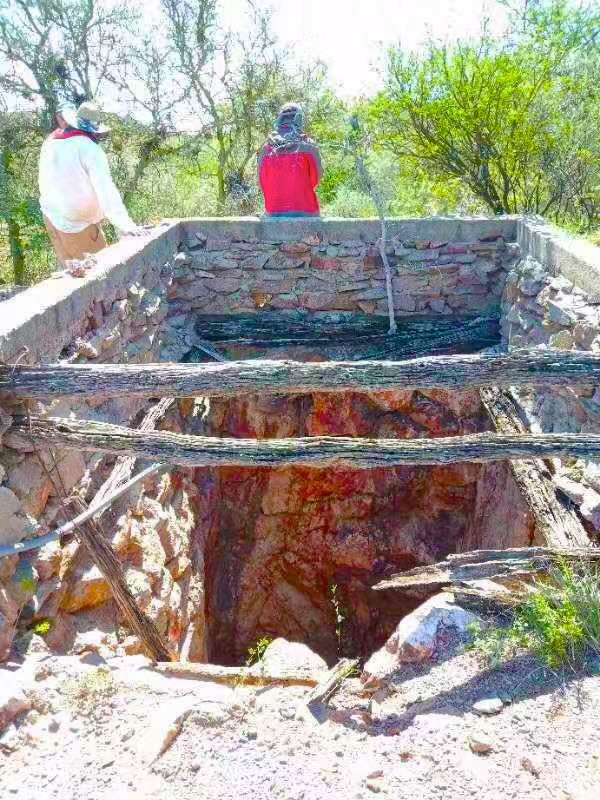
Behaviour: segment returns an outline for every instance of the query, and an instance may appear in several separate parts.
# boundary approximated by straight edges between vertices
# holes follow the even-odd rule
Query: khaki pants
[[[76,233],[66,233],[59,230],[44,215],[44,221],[59,264],[64,267],[67,261],[74,259],[82,259],[85,254],[93,254],[106,247],[106,241],[99,225],[92,224],[80,232]]]

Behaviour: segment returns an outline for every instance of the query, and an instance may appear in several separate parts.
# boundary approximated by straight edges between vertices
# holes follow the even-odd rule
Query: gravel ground
[[[430,800],[525,798],[551,800],[598,800],[600,777],[600,675],[547,675],[529,658],[517,659],[498,671],[485,671],[471,654],[457,654],[425,667],[404,668],[391,690],[364,697],[357,679],[348,680],[329,705],[310,712],[303,701],[306,690],[301,688],[226,687],[198,681],[169,678],[146,669],[140,657],[98,663],[94,657],[52,657],[27,663],[19,669],[0,669],[2,686],[18,681],[34,707],[15,719],[0,737],[0,796],[25,800],[134,800],[212,798],[238,800],[277,797],[287,800],[351,800],[373,796]],[[472,705],[485,698],[493,698],[491,715],[478,715]]]

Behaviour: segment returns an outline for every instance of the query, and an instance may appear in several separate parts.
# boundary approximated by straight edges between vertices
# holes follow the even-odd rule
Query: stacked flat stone
[[[534,257],[527,256],[517,263],[507,278],[502,303],[502,328],[504,343],[509,348],[546,348],[588,351],[600,354],[600,308],[595,297],[574,285],[565,275],[555,275]],[[551,432],[597,433],[600,429],[600,387],[583,387],[573,386],[523,390],[518,393],[533,430]],[[579,459],[570,463],[557,463],[555,481],[561,494],[577,506],[591,534],[600,530],[600,464],[589,460]]]
[[[191,311],[209,313],[234,313],[260,309],[324,311],[349,311],[386,315],[387,309],[384,271],[376,240],[351,239],[339,241],[327,237],[326,227],[323,235],[310,234],[296,241],[259,240],[255,238],[217,238],[198,232],[189,236],[188,245],[177,257],[173,284],[169,292],[170,307],[184,316]],[[500,234],[492,234],[470,242],[392,239],[388,247],[388,255],[394,271],[393,288],[396,315],[427,314],[459,314],[498,309],[507,270],[514,264],[518,252],[513,244],[507,244]]]

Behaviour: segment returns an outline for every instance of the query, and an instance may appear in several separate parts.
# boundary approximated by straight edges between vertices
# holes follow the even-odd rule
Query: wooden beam
[[[136,459],[129,457],[123,457],[118,459],[114,465],[110,475],[97,492],[91,504],[94,505],[103,503],[106,498],[114,494],[119,487],[129,481]],[[165,398],[151,407],[144,416],[139,426],[139,431],[146,431],[155,430],[156,425],[164,416],[174,403],[173,398]],[[158,472],[161,468],[160,464],[153,465],[154,471]]]
[[[471,315],[404,317],[398,321],[397,332],[388,334],[387,318],[382,316],[333,312],[318,312],[314,314],[290,314],[269,311],[256,313],[229,315],[199,315],[195,326],[196,332],[204,342],[209,341],[223,349],[232,348],[231,357],[235,357],[240,347],[251,348],[253,356],[279,348],[306,348],[313,356],[316,352],[328,361],[378,359],[402,359],[450,353],[473,353],[498,344],[500,340],[499,313]],[[185,361],[205,361],[203,350],[192,347]]]
[[[157,663],[148,668],[166,675],[181,678],[200,680],[235,686],[240,685],[260,685],[301,686],[314,687],[318,685],[324,674],[313,671],[294,671],[270,672],[264,670],[260,663],[250,667],[230,667],[205,663],[185,662],[176,663]]]
[[[158,661],[172,661],[172,656],[154,623],[147,615],[140,610],[126,582],[120,561],[105,538],[102,530],[93,519],[80,520],[75,529],[77,537],[85,546],[94,562],[106,580],[117,606],[122,613],[134,634],[138,636],[150,657]],[[86,511],[85,506],[79,498],[74,497],[73,502],[80,516]]]
[[[167,432],[144,432],[110,424],[86,420],[15,417],[14,428],[28,435],[41,445],[56,445],[84,450],[127,455],[190,467],[230,465],[244,467],[302,465],[318,468],[340,466],[364,469],[405,465],[440,465],[458,462],[485,462],[499,460],[573,456],[589,458],[600,458],[600,434],[526,434],[520,435],[485,433],[463,436],[409,440],[324,437],[256,440],[191,436]]]
[[[350,677],[357,667],[360,659],[355,659],[343,658],[323,676],[323,678],[315,688],[309,693],[305,699],[305,704],[309,706],[327,701],[333,695],[344,679]]]
[[[539,540],[550,547],[562,548],[569,547],[584,547],[589,544],[589,538],[574,508],[566,505],[560,498],[548,467],[541,459],[525,461],[515,461],[510,463],[510,469],[517,485],[533,516]],[[481,399],[495,430],[501,434],[524,434],[529,431],[521,416],[519,407],[511,392],[494,387],[480,390]]]
[[[310,362],[259,360],[222,363],[178,364],[167,363],[136,365],[109,364],[0,367],[0,390],[9,390],[24,399],[47,399],[63,396],[94,398],[130,396],[174,397],[181,396],[238,396],[245,393],[278,394],[302,394],[316,392],[368,391],[423,388],[466,389],[485,386],[539,385],[567,386],[600,384],[600,355],[583,352],[549,351],[525,351],[502,354],[484,354],[429,357],[397,362],[391,361]]]
[[[372,587],[375,591],[394,590],[410,590],[424,587],[431,590],[451,585],[460,585],[469,581],[510,577],[524,577],[547,570],[561,561],[580,562],[600,562],[600,549],[591,547],[563,549],[539,547],[499,550],[483,550],[451,555],[444,561],[431,565],[422,566],[398,573],[378,583]]]

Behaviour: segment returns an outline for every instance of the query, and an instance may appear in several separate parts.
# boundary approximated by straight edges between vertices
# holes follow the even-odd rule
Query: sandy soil
[[[288,800],[353,800],[379,794],[385,797],[439,800],[519,798],[553,800],[597,800],[600,777],[600,674],[545,675],[530,658],[519,658],[497,671],[484,670],[472,655],[461,653],[438,659],[433,666],[404,668],[391,690],[365,697],[356,678],[347,681],[328,706],[308,711],[304,699],[307,689],[234,687],[166,677],[146,668],[141,657],[104,662],[98,656],[29,658],[23,666],[0,669],[3,690],[19,684],[32,708],[16,717],[0,737],[0,781],[2,798],[25,800],[151,800],[155,798],[239,800],[276,797]],[[495,698],[499,711],[487,717],[476,713],[472,705],[485,698]]]

